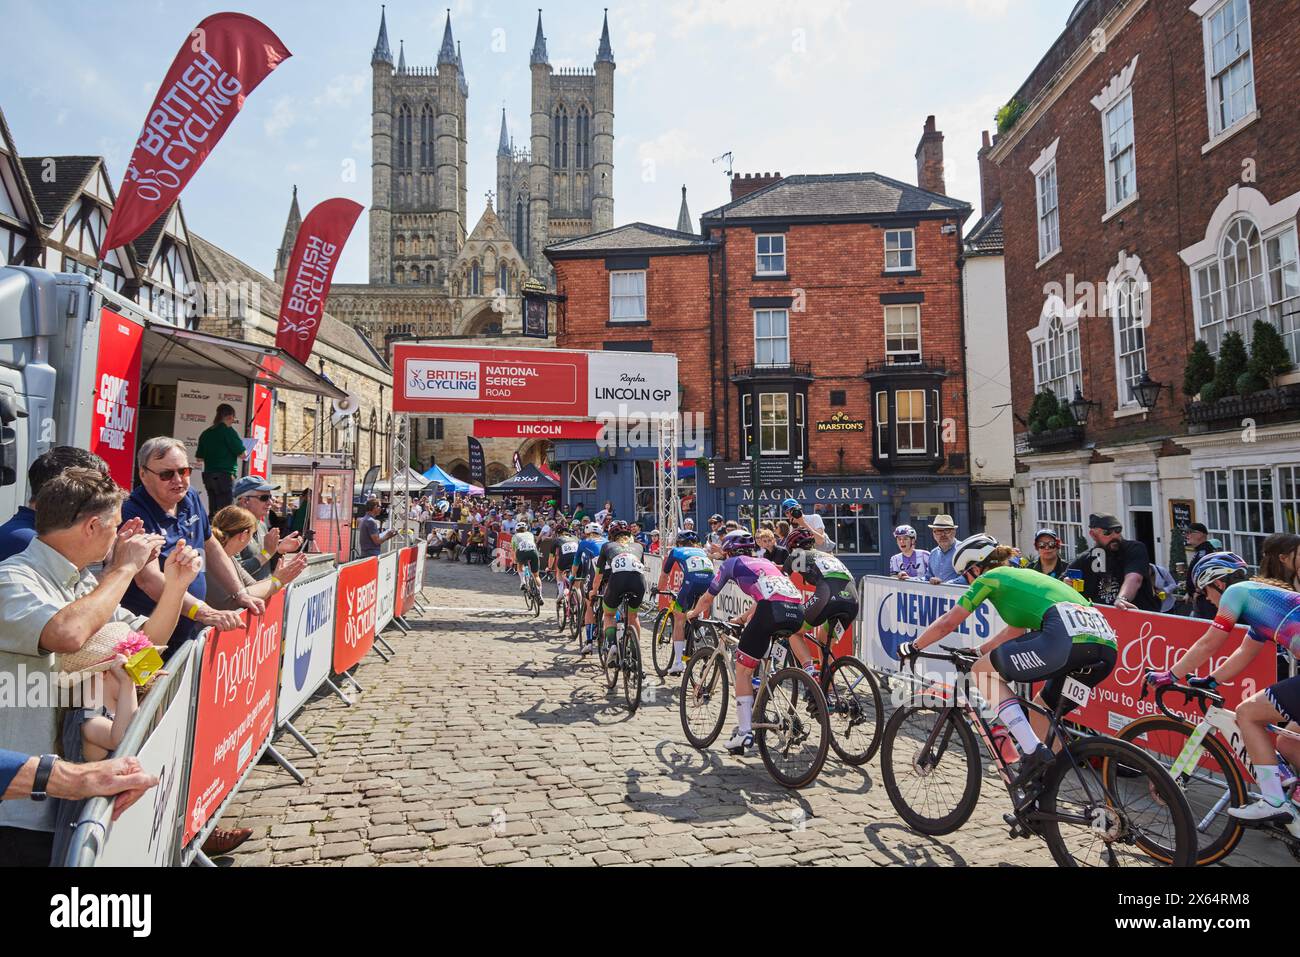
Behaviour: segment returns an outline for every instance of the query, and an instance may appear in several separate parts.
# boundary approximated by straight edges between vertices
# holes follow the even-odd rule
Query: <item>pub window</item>
[[[885,306],[885,335],[886,359],[889,364],[915,364],[921,361],[920,307],[916,305]]]
[[[833,407],[839,407],[846,406],[846,390],[830,390],[829,404]]]

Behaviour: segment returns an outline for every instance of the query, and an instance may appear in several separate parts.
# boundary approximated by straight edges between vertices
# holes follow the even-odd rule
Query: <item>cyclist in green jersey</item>
[[[955,631],[986,600],[992,603],[1007,626],[979,647],[981,658],[972,669],[988,702],[997,702],[997,715],[1026,756],[1018,780],[1026,780],[1053,757],[1038,735],[1046,731],[1046,719],[1035,713],[1040,730],[1033,728],[1018,699],[1009,688],[1010,683],[1046,682],[1037,699],[1047,709],[1056,709],[1069,677],[1092,689],[1108,676],[1117,658],[1117,642],[1113,630],[1092,604],[1063,582],[1026,568],[1004,567],[1014,552],[986,534],[972,536],[957,545],[953,560],[954,568],[971,586],[952,609],[935,621],[913,642],[902,643],[897,654],[903,662]]]

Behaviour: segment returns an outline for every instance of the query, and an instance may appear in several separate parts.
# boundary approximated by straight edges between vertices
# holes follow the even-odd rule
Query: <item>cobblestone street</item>
[[[334,697],[315,699],[294,723],[321,752],[315,760],[287,736],[277,746],[308,778],[304,787],[270,764],[256,768],[222,819],[222,826],[250,826],[255,836],[232,858],[237,865],[320,864],[354,866],[395,863],[517,865],[658,864],[1052,865],[1043,843],[1007,839],[1004,792],[987,771],[979,807],[967,826],[936,840],[912,832],[897,819],[881,782],[878,757],[863,768],[847,767],[831,753],[817,782],[799,793],[774,784],[757,755],[734,759],[717,745],[707,754],[697,753],[683,738],[676,701],[677,684],[662,685],[650,668],[642,709],[628,720],[619,695],[607,696],[595,664],[581,661],[556,632],[552,604],[538,621],[524,616],[514,578],[459,564],[429,561],[427,599],[434,609],[408,636],[386,636],[398,653],[390,665],[371,655],[356,674],[365,689],[348,709]],[[1248,837],[1230,863],[1290,863],[1281,846]]]

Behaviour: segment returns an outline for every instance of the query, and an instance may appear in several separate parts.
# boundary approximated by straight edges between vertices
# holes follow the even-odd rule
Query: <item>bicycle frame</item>
[[[733,689],[736,689],[736,677],[733,659],[739,644],[739,638],[735,633],[735,626],[728,622],[724,622],[714,619],[707,619],[708,623],[717,630],[720,640],[709,659],[709,667],[713,667],[720,658],[727,672]],[[785,655],[793,654],[783,645],[791,632],[777,632],[772,639],[767,653],[760,661],[758,672],[760,676],[760,685],[755,695],[756,699],[764,694],[767,689],[771,676],[783,666],[772,667],[773,650],[781,645]],[[780,725],[755,721],[751,725],[752,731],[765,730],[781,731]]]

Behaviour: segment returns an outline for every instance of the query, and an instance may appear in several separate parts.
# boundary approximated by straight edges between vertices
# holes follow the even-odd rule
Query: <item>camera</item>
[[[795,519],[802,518],[804,513],[801,507],[796,506],[790,510],[790,516]]]

